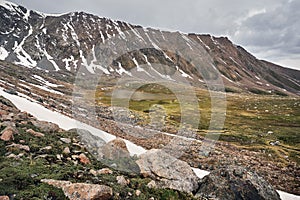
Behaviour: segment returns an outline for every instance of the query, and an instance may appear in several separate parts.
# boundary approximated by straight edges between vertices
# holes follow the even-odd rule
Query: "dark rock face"
[[[232,200],[230,199],[239,200],[270,200],[268,199],[276,200],[280,200],[279,194],[275,190],[270,184],[257,174],[246,169],[242,167],[231,167],[229,168],[216,170],[211,173],[203,178],[200,182],[199,189],[196,196],[204,198],[209,198],[221,200]]]

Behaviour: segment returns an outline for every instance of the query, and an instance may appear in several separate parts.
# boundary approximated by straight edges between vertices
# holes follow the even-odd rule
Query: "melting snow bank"
[[[86,124],[73,119],[59,113],[47,109],[41,105],[37,103],[21,97],[16,95],[12,95],[7,93],[3,91],[3,88],[0,88],[0,95],[10,100],[19,110],[28,112],[38,119],[41,120],[51,122],[59,125],[62,129],[68,130],[74,128],[86,129],[96,136],[98,136],[107,142],[108,142],[116,138],[115,136]],[[145,153],[146,151],[145,149],[127,140],[124,140],[131,155],[139,155]],[[278,192],[282,200],[300,200],[300,196],[295,195],[280,191]],[[195,168],[192,168],[195,173],[199,178],[202,178],[210,173],[207,171]]]
[[[200,168],[192,168],[194,172],[196,175],[197,176],[202,179],[202,178],[210,173],[209,171],[198,169]]]
[[[100,137],[105,141],[108,142],[116,138],[117,137],[106,132],[88,125],[61,114],[47,109],[41,105],[35,102],[29,101],[29,100],[16,95],[12,95],[5,92],[0,87],[0,95],[10,100],[19,110],[27,112],[31,114],[39,120],[46,121],[54,123],[58,125],[63,129],[68,130],[74,128],[85,129],[89,131],[93,134]],[[127,140],[124,140],[131,155],[139,155],[147,151],[145,149]]]
[[[300,196],[295,195],[291,194],[281,191],[277,190],[277,191],[279,194],[281,199],[284,200],[300,200]]]

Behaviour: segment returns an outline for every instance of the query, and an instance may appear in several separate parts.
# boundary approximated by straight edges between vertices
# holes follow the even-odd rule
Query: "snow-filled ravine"
[[[78,121],[54,111],[49,110],[36,102],[27,99],[25,95],[19,96],[10,94],[3,91],[3,88],[0,88],[0,95],[10,100],[19,110],[28,112],[38,119],[44,121],[52,122],[58,125],[63,129],[68,130],[74,128],[86,129],[86,130],[108,142],[116,138],[117,137],[106,132],[86,124]],[[147,150],[127,140],[124,140],[131,155],[139,155],[145,153]],[[278,191],[279,194],[282,200],[300,200],[300,196],[295,195],[287,193],[282,191]],[[195,173],[199,178],[202,178],[210,173],[208,171],[202,170],[196,168],[192,168]]]

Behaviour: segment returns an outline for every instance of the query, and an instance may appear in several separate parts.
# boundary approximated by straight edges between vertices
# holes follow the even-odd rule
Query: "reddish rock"
[[[81,183],[72,183],[68,181],[60,181],[54,180],[45,179],[41,180],[41,181],[48,184],[62,189],[65,195],[71,200],[81,200],[85,199],[94,200],[106,200],[111,199],[113,193],[112,188],[109,187],[104,185],[91,184]]]
[[[37,132],[31,129],[28,129],[26,132],[36,137],[44,137],[45,135],[43,133]]]
[[[8,113],[8,112],[4,110],[0,110],[0,117],[4,115],[7,115]]]
[[[82,154],[79,155],[79,161],[83,164],[90,164],[91,163],[89,159],[86,155],[82,153]]]
[[[13,127],[9,126],[7,127],[1,132],[1,136],[0,139],[4,141],[7,141],[14,140],[14,134],[18,134],[18,131]]]
[[[8,196],[0,196],[0,200],[10,200]]]

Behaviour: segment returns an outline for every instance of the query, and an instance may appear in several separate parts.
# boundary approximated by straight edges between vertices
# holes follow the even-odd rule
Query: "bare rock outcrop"
[[[104,185],[91,184],[83,183],[72,183],[69,181],[61,181],[49,179],[43,179],[42,182],[53,186],[59,188],[61,188],[66,196],[67,197],[71,200],[107,200],[111,198],[113,194],[112,188],[109,187]]]
[[[199,179],[193,171],[191,167],[185,162],[178,159],[172,156],[161,150],[156,149],[152,149],[141,155],[136,162],[140,168],[140,171],[143,176],[152,178],[155,182],[156,187],[162,188],[166,188],[175,189],[181,191],[187,192],[189,193],[197,190],[198,186]]]
[[[246,168],[233,166],[228,168],[219,169],[212,172],[208,175],[203,178],[200,182],[199,189],[196,196],[199,197],[210,199],[226,200],[230,199],[249,200],[247,199],[264,200],[270,200],[268,199],[276,200],[280,200],[280,196],[271,185],[256,173],[248,170]]]

